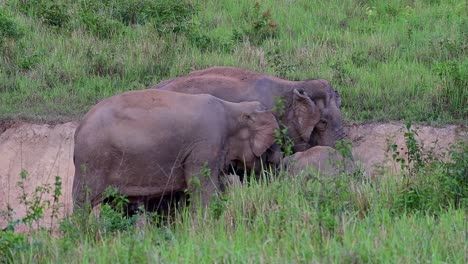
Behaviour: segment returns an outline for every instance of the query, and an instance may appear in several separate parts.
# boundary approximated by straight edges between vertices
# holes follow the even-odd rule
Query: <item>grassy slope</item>
[[[301,178],[277,179],[268,184],[257,182],[245,187],[231,190],[212,204],[206,216],[197,215],[192,219],[186,214],[178,215],[174,224],[164,227],[148,225],[142,227],[131,227],[125,231],[110,232],[118,222],[108,214],[100,220],[100,224],[92,221],[72,220],[62,227],[61,235],[52,237],[46,232],[32,234],[30,246],[12,247],[11,258],[20,263],[167,263],[403,263],[464,263],[464,235],[465,215],[463,209],[438,208],[438,204],[430,210],[426,207],[411,209],[404,201],[415,197],[405,189],[405,178],[386,173],[379,178],[370,179],[353,179],[346,175],[332,179],[319,178],[306,182]],[[436,190],[433,182],[424,187],[430,188],[422,196],[429,195]],[[417,205],[430,204],[432,198]],[[445,194],[438,197],[445,200]]]
[[[198,13],[178,20],[191,26],[178,32],[159,33],[169,28],[134,5],[128,4],[138,1],[79,1],[64,1],[35,0],[28,6],[18,0],[1,0],[3,11],[0,15],[1,44],[0,61],[0,118],[25,117],[50,120],[78,118],[100,99],[125,90],[145,88],[162,80],[214,65],[233,65],[278,75],[290,79],[323,78],[330,80],[343,96],[345,119],[355,121],[374,121],[408,119],[415,121],[446,123],[466,123],[468,97],[466,89],[468,80],[467,35],[468,20],[464,1],[370,1],[359,0],[333,1],[261,1],[257,14],[252,1],[197,1]],[[268,26],[248,31],[256,21],[273,22],[277,25],[276,37],[256,40]],[[22,36],[11,36],[9,28],[2,20],[12,21]],[[121,14],[135,14],[137,23],[130,26]],[[59,3],[55,13],[45,12],[39,7]],[[271,17],[261,17],[264,10],[269,10]],[[235,31],[240,32],[238,39],[233,38]],[[147,4],[152,1],[139,0]]]
[[[160,27],[148,23],[129,27],[112,18],[105,6],[109,1],[80,1],[82,5],[62,0],[70,17],[62,27],[51,27],[38,22],[61,16],[37,16],[39,6],[21,7],[23,1],[1,0],[0,25],[2,29],[0,75],[0,118],[22,117],[52,120],[80,117],[98,99],[126,90],[144,88],[161,80],[213,65],[235,65],[294,79],[317,77],[329,79],[343,95],[346,120],[369,121],[403,118],[428,122],[466,122],[466,13],[464,1],[385,1],[322,1],[313,5],[306,1],[261,1],[261,13],[268,8],[279,29],[276,38],[254,44],[258,31],[248,37],[248,29],[255,20],[251,1],[199,1],[200,11],[193,19],[195,27],[181,33],[156,34]],[[371,179],[345,177],[304,183],[301,179],[280,179],[266,184],[262,182],[232,191],[212,204],[210,215],[193,222],[186,218],[166,228],[150,226],[111,233],[116,215],[103,217],[97,223],[91,222],[64,224],[60,236],[50,238],[48,234],[34,233],[26,245],[7,237],[0,241],[0,250],[7,250],[14,262],[90,262],[95,263],[204,262],[283,262],[406,263],[429,262],[464,263],[464,209],[452,209],[445,201],[459,184],[443,177],[445,171],[429,168],[412,180],[402,175],[387,174]],[[93,3],[105,5],[99,15],[100,22],[84,26],[82,8]],[[235,29],[243,33],[245,41],[231,41]],[[445,181],[431,181],[436,175]],[[36,3],[50,3],[45,0],[35,0]],[[466,167],[459,166],[461,176]]]

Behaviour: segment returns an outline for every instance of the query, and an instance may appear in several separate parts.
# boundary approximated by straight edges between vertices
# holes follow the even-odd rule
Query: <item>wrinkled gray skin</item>
[[[188,188],[194,194],[200,195],[202,205],[206,205],[211,195],[220,188],[220,177],[225,169],[233,162],[241,159],[249,167],[254,166],[259,157],[273,144],[274,132],[278,127],[275,117],[258,102],[231,103],[209,95],[191,95],[158,90],[144,90],[128,92],[110,97],[95,105],[85,116],[75,133],[75,145],[74,154],[75,174],[72,195],[75,207],[82,207],[87,199],[94,206],[103,201],[102,194],[106,187],[111,186],[117,187],[120,193],[128,196],[131,203],[137,203],[143,199],[165,196],[170,193],[181,192]],[[86,199],[86,187],[90,192]]]
[[[305,171],[309,171],[310,169],[318,173],[318,175],[332,177],[344,172],[349,174],[356,171],[357,167],[351,158],[344,157],[335,149],[325,146],[316,146],[303,152],[298,152],[293,155],[287,157],[283,160],[282,165],[287,171],[289,175],[297,175]]]
[[[321,79],[300,81],[290,81],[236,67],[213,67],[204,70],[194,71],[185,76],[165,81],[153,87],[157,89],[174,91],[191,94],[207,93],[230,102],[259,101],[269,109],[275,109],[275,98],[280,97],[286,100],[284,112],[275,111],[276,118],[288,128],[288,135],[294,142],[293,152],[303,151],[314,146],[329,146],[334,147],[336,141],[346,136],[343,130],[342,115],[340,110],[341,100],[339,95],[326,80]]]

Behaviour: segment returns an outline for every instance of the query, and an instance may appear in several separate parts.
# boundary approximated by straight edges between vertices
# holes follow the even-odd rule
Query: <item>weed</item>
[[[278,96],[276,97],[275,98],[275,102],[273,107],[272,110],[277,116],[282,116],[285,112],[287,100],[285,98]]]
[[[104,190],[103,197],[104,201],[101,205],[98,216],[90,214],[91,210],[89,202],[83,208],[75,209],[72,215],[60,222],[59,229],[63,232],[66,237],[75,240],[85,237],[85,238],[100,239],[104,236],[117,232],[127,230],[133,226],[137,219],[137,215],[130,215],[129,208],[129,199],[124,195],[120,194],[117,188],[110,186]]]
[[[260,10],[260,6],[259,2],[256,2],[252,10],[252,14],[250,14],[246,17],[252,17],[249,26],[244,28],[240,30],[234,30],[233,36],[233,40],[237,42],[241,41],[248,40],[253,44],[257,46],[261,45],[265,40],[277,37],[279,33],[278,26],[276,22],[272,19],[271,14],[269,10],[267,10],[262,13]]]
[[[20,39],[23,35],[23,31],[13,19],[12,15],[8,14],[6,10],[2,8],[0,10],[0,47],[5,40],[7,39],[11,39],[16,40]]]
[[[404,181],[400,188],[394,211],[418,211],[435,214],[444,208],[459,208],[462,204],[468,192],[468,188],[466,172],[467,168],[467,162],[461,159],[466,157],[467,150],[466,143],[462,143],[460,148],[453,147],[448,153],[448,157],[452,159],[452,162],[446,162],[442,160],[447,154],[446,152],[439,155],[434,155],[434,148],[426,149],[422,143],[417,139],[417,130],[413,129],[409,121],[406,127],[407,131],[404,133],[406,152],[401,152],[402,148],[395,144],[390,145],[389,150],[391,150],[393,159],[399,164],[404,176]]]
[[[418,130],[413,128],[411,122],[406,122],[406,130],[407,130],[404,134],[405,141],[406,151],[402,153],[400,152],[401,148],[395,143],[390,145],[388,150],[392,150],[392,157],[396,162],[400,164],[400,168],[406,173],[409,178],[415,177],[420,170],[427,164],[433,162],[436,158],[433,153],[433,149],[426,150],[421,142],[417,140]]]
[[[45,199],[44,196],[49,194],[53,190],[49,184],[38,185],[31,194],[26,191],[26,181],[28,180],[29,174],[26,170],[22,170],[20,174],[20,180],[17,182],[17,186],[20,190],[20,195],[18,199],[22,205],[24,205],[26,210],[26,214],[21,220],[21,222],[27,224],[30,229],[35,222],[38,229],[40,228],[39,222],[43,217],[44,211],[48,209],[51,205],[50,201]],[[55,212],[58,211],[59,200],[61,193],[61,184],[60,177],[56,177],[56,180],[54,194],[54,201],[52,210]],[[56,213],[51,216],[52,222]]]
[[[291,138],[289,137],[288,132],[288,128],[279,122],[280,128],[275,130],[274,133],[274,143],[278,144],[281,148],[281,152],[282,152],[284,156],[289,156],[293,154],[293,150],[294,144]]]
[[[26,249],[28,245],[26,237],[24,234],[16,233],[11,230],[0,230],[0,263],[13,263],[14,259],[12,256],[13,253],[16,253]]]
[[[202,167],[200,171],[201,176],[205,178],[210,178],[211,176],[211,170],[209,166],[208,162],[205,162]]]
[[[294,71],[295,70],[295,66],[286,63],[285,60],[285,56],[281,54],[280,48],[276,46],[273,50],[268,51],[266,54],[268,61],[269,66],[272,68],[276,76],[284,78],[290,73]]]

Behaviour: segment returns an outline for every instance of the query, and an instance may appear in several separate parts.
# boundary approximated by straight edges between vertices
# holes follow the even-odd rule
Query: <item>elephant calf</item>
[[[315,172],[319,175],[331,177],[339,174],[343,172],[349,173],[353,173],[357,168],[353,161],[349,158],[342,156],[337,150],[330,147],[322,146],[317,146],[302,152],[298,152],[291,156],[286,157],[283,161],[283,165],[286,169],[288,173],[294,176],[308,170],[311,170]]]
[[[130,202],[136,202],[153,197],[159,197],[189,189],[195,198],[193,202],[201,200],[202,205],[206,205],[211,195],[221,187],[220,174],[233,163],[243,161],[247,168],[253,167],[263,153],[274,143],[274,131],[279,128],[272,111],[264,111],[264,107],[258,102],[231,103],[206,94],[192,95],[160,90],[142,90],[122,93],[103,100],[93,107],[85,116],[75,133],[75,145],[74,154],[75,174],[72,195],[75,207],[82,207],[87,200],[94,206],[103,201],[103,191],[109,186],[117,187],[121,193],[129,197]]]

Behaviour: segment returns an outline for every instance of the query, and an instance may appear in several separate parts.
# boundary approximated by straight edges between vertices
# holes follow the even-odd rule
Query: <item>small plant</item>
[[[336,82],[340,85],[350,85],[354,83],[355,82],[351,76],[350,70],[347,68],[345,62],[338,60],[329,67],[333,70],[333,79],[336,79]]]
[[[108,199],[108,204],[110,204],[116,212],[118,212],[122,214],[126,213],[125,209],[129,202],[129,199],[124,195],[120,194],[118,189],[114,187],[110,186],[104,190],[104,199]]]
[[[404,180],[399,191],[394,210],[415,211],[421,211],[427,213],[435,213],[445,208],[452,207],[458,208],[463,205],[468,192],[467,162],[466,163],[467,152],[466,143],[462,143],[459,147],[452,147],[451,151],[437,155],[434,154],[434,148],[426,149],[422,143],[417,139],[417,130],[412,128],[409,121],[406,126],[407,131],[404,134],[405,140],[406,152],[401,152],[402,148],[395,144],[390,145],[389,150],[393,151],[392,158],[399,164],[403,174]],[[441,159],[448,155],[450,161],[446,162]]]
[[[252,44],[256,45],[260,45],[267,39],[271,38],[275,38],[279,33],[278,26],[276,22],[272,19],[271,14],[269,10],[267,10],[262,13],[260,10],[260,6],[259,2],[256,2],[253,8],[252,13],[249,17],[252,17],[252,20],[248,27],[244,28],[240,30],[234,30],[233,36],[233,40],[237,42],[245,39],[249,40]]]
[[[200,173],[204,178],[210,178],[211,176],[211,170],[208,164],[208,162],[205,162],[202,167]]]
[[[272,109],[273,113],[274,111],[277,116],[282,116],[285,112],[287,100],[285,98],[278,96],[276,96],[275,99],[275,103]]]
[[[55,180],[52,207],[51,202],[43,197],[51,193],[52,189],[50,184],[45,184],[37,186],[32,193],[28,193],[26,190],[25,184],[28,179],[29,175],[27,171],[22,170],[20,174],[20,179],[17,183],[17,187],[19,187],[21,193],[18,198],[20,203],[24,205],[26,209],[26,214],[21,220],[21,222],[27,224],[31,228],[34,222],[39,230],[39,222],[43,217],[44,211],[48,209],[52,209],[51,221],[53,222],[54,217],[57,217],[58,212],[60,205],[59,201],[61,194],[61,179],[57,176]]]
[[[7,205],[7,211],[3,213],[2,217],[8,221],[8,225],[2,230],[0,230],[0,263],[4,262],[8,263],[12,261],[12,253],[26,249],[29,245],[24,234],[15,233],[15,227],[19,224],[24,223],[31,229],[34,223],[37,223],[36,228],[40,229],[39,222],[43,218],[44,210],[51,210],[51,232],[54,219],[58,218],[59,209],[61,208],[60,198],[62,193],[62,184],[60,176],[56,176],[53,189],[49,184],[38,185],[31,194],[26,191],[26,184],[29,178],[29,173],[25,170],[20,171],[20,180],[17,182],[17,186],[20,190],[19,202],[25,206],[26,210],[26,215],[18,220],[13,220],[13,216],[14,212],[10,205]],[[45,196],[49,195],[53,191],[52,202],[45,199]]]
[[[9,14],[7,14],[6,10],[2,8],[0,10],[0,45],[7,39],[12,39],[16,40],[20,39],[23,35],[24,34],[20,27],[18,26]]]
[[[276,129],[274,132],[274,143],[278,144],[281,148],[281,152],[282,152],[284,156],[289,156],[293,154],[293,148],[294,144],[291,138],[289,137],[288,132],[288,128],[283,125],[280,122],[280,129]]]
[[[267,52],[266,55],[268,59],[268,63],[270,67],[274,70],[276,76],[281,77],[286,77],[288,73],[292,72],[295,70],[295,66],[291,65],[285,63],[285,56],[281,54],[280,48],[276,46],[274,49]]]
[[[418,136],[418,131],[412,128],[411,122],[407,122],[406,127],[407,131],[404,133],[405,143],[407,150],[406,152],[402,153],[400,147],[395,143],[390,145],[388,150],[390,150],[393,152],[392,156],[393,160],[399,164],[401,169],[406,173],[408,177],[414,177],[419,171],[423,167],[434,158],[430,153],[423,153],[424,145],[415,138]]]
[[[5,230],[0,230],[0,263],[13,263],[12,254],[14,252],[20,251],[27,248],[28,244],[25,235],[20,233],[15,233],[14,230],[7,229]]]
[[[70,20],[70,16],[67,12],[68,7],[67,6],[56,1],[42,1],[37,15],[38,15],[42,22],[50,26],[60,28],[65,27],[69,20]]]

